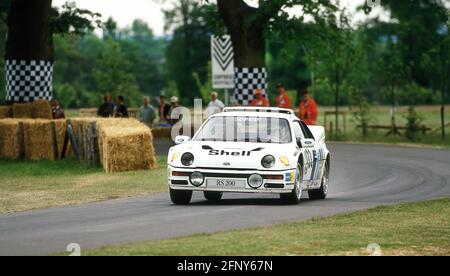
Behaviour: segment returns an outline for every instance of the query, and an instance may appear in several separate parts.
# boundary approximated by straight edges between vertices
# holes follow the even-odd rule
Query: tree
[[[0,56],[4,58],[5,52],[5,48],[1,46],[5,45],[6,41],[7,27],[7,14],[6,10],[9,9],[9,3],[7,2],[1,2],[0,0]],[[6,97],[6,80],[5,67],[5,63],[3,58],[0,58],[0,104],[4,104]]]
[[[345,10],[341,10],[335,20],[329,21],[329,25],[323,29],[323,35],[309,44],[309,49],[316,49],[314,56],[319,60],[318,69],[319,73],[326,77],[329,81],[332,87],[334,93],[335,117],[335,137],[339,136],[339,109],[342,86],[355,68],[355,64],[360,61],[362,54],[361,48],[357,44],[357,39],[352,30],[349,24],[348,18],[345,14]]]
[[[15,0],[10,2],[8,13],[8,35],[6,45],[6,60],[8,85],[7,98],[8,102],[17,102],[30,101],[41,98],[48,99],[52,99],[53,54],[53,34],[70,32],[79,34],[88,29],[92,29],[99,21],[92,20],[99,15],[89,11],[76,8],[75,4],[71,3],[66,4],[61,11],[52,8],[52,0],[37,0],[33,1],[21,0]],[[1,8],[6,8],[2,4]]]
[[[94,74],[98,89],[101,93],[110,92],[115,96],[122,95],[127,97],[127,104],[136,106],[141,102],[141,98],[137,84],[134,75],[130,73],[130,63],[125,59],[118,43],[110,39],[107,44],[106,50],[101,57],[101,61],[98,65],[98,67],[94,69]]]
[[[120,30],[118,38],[116,40],[120,45],[124,55],[125,59],[129,61],[130,65],[130,71],[135,77],[141,93],[153,95],[156,96],[165,86],[166,75],[163,66],[164,66],[166,45],[164,38],[158,38],[154,36],[153,32],[146,23],[140,20],[135,20],[132,25],[132,27],[124,30]]]
[[[445,129],[445,102],[450,83],[450,30],[450,15],[447,23],[442,25],[437,31],[439,35],[435,42],[435,47],[431,48],[428,52],[423,54],[422,64],[428,71],[430,73],[433,87],[438,87],[441,92],[441,136],[444,140],[446,136]]]
[[[218,10],[226,25],[228,32],[231,36],[234,49],[235,62],[236,72],[242,72],[248,69],[258,74],[265,73],[265,61],[266,47],[265,41],[268,35],[272,33],[279,32],[287,39],[295,36],[302,35],[299,26],[304,24],[305,16],[311,16],[316,23],[324,22],[335,8],[331,1],[295,0],[258,0],[259,7],[252,7],[242,0],[217,0]],[[253,91],[245,91],[255,87],[248,86],[242,91],[237,85],[235,93],[250,93],[250,99],[251,101]],[[299,15],[293,17],[288,11],[291,7],[299,11]],[[260,88],[266,88],[265,79],[261,80]],[[239,80],[241,74],[237,74],[237,83],[246,82],[246,80]],[[247,104],[244,100],[237,104]]]
[[[294,43],[284,43],[281,36],[279,39],[276,35],[273,35],[271,39],[266,44],[266,63],[268,74],[268,79],[270,87],[275,87],[276,84],[281,83],[289,90],[298,92],[308,86],[310,82],[310,71],[304,59],[298,57],[305,56],[303,45],[301,41],[291,41]],[[293,102],[294,106],[298,103]],[[299,99],[301,97],[295,97]]]
[[[394,28],[400,45],[402,46],[400,56],[404,64],[409,64],[412,79],[421,85],[429,87],[432,76],[428,72],[421,62],[423,54],[434,48],[436,41],[439,35],[436,30],[446,23],[449,17],[448,10],[448,0],[420,0],[410,1],[384,0],[380,3],[391,11],[391,17],[397,20],[391,24]]]
[[[392,131],[389,133],[395,135],[399,134],[396,122],[396,110],[398,102],[398,93],[400,92],[401,88],[405,86],[409,79],[410,73],[409,66],[402,61],[400,51],[400,47],[396,36],[390,36],[387,40],[386,50],[379,60],[378,73],[381,78],[384,85],[384,93],[388,99],[390,99],[392,107],[391,116]]]
[[[197,73],[202,83],[206,80],[208,73],[208,63],[211,57],[209,50],[204,50],[210,48],[210,37],[214,32],[218,23],[210,24],[215,18],[211,15],[214,6],[202,5],[197,0],[184,0],[180,1],[172,1],[173,8],[165,11],[166,24],[164,28],[173,30],[173,35],[166,49],[166,68],[167,78],[175,82],[180,93],[184,104],[192,104],[188,102],[197,97],[201,96],[196,81],[193,77],[193,73]]]

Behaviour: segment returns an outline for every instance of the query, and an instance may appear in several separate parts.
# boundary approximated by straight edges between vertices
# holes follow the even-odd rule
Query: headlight
[[[191,184],[197,187],[201,186],[202,185],[204,181],[204,177],[202,173],[199,172],[195,172],[191,174],[190,179]]]
[[[257,189],[262,186],[263,182],[263,179],[261,175],[257,174],[252,174],[248,179],[248,183],[251,188],[256,189]]]
[[[190,166],[192,165],[194,161],[194,157],[193,154],[192,154],[188,152],[189,153],[184,153],[181,158],[181,163],[185,166]]]
[[[268,169],[274,166],[275,164],[275,158],[271,155],[267,155],[262,159],[261,163],[264,168]]]

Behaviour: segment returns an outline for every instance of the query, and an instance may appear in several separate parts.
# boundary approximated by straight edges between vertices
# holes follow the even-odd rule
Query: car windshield
[[[282,144],[289,143],[292,141],[292,137],[289,123],[287,119],[256,117],[249,117],[241,116],[237,117],[227,116],[219,116],[209,119],[207,122],[202,128],[194,139],[194,140],[199,141],[237,142],[273,143]]]

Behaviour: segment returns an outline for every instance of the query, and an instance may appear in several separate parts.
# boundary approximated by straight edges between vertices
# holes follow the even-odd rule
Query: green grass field
[[[362,131],[356,127],[359,123],[355,121],[352,115],[352,111],[347,107],[342,107],[340,111],[348,112],[345,120],[346,128],[344,133],[344,121],[342,116],[340,116],[340,126],[341,136],[337,138],[332,136],[330,132],[330,121],[335,129],[336,124],[334,115],[329,115],[326,121],[327,136],[329,140],[347,142],[356,142],[375,143],[392,144],[434,146],[450,148],[450,126],[446,127],[447,137],[443,140],[441,137],[441,131],[424,135],[418,133],[417,140],[413,141],[408,140],[403,136],[386,136],[388,130],[369,130],[367,138],[364,140],[362,136]],[[434,129],[440,126],[440,106],[416,106],[416,111],[423,116],[424,120],[421,125]],[[374,107],[372,111],[372,120],[369,125],[384,125],[389,126],[391,121],[390,107],[381,106],[379,107]],[[397,112],[396,121],[398,126],[406,126],[407,107],[400,107]],[[325,125],[325,113],[328,111],[334,111],[334,107],[321,107],[318,122],[319,125]],[[446,106],[446,122],[450,122],[450,106]],[[404,135],[404,130],[400,132]]]
[[[417,112],[421,114],[425,117],[423,124],[432,128],[440,126],[440,106],[420,105],[415,107]],[[372,114],[373,120],[372,124],[389,125],[390,123],[391,117],[390,113],[391,107],[387,106],[374,106],[372,110]],[[396,119],[399,126],[403,126],[406,124],[406,120],[404,117],[407,113],[408,106],[403,106],[398,108],[397,113]],[[354,129],[357,123],[352,120],[351,110],[347,107],[340,107],[340,111],[344,111],[348,113],[347,118],[347,125],[349,130]],[[334,112],[334,107],[319,107],[319,111],[320,111],[318,123],[323,125],[325,117],[325,112]],[[447,122],[450,122],[450,105],[446,107],[445,114]],[[328,120],[334,121],[334,116],[331,116]]]
[[[362,211],[325,218],[313,219],[307,221],[262,228],[249,229],[209,234],[200,234],[188,237],[115,246],[111,246],[90,250],[83,250],[82,255],[179,255],[183,256],[210,255],[241,255],[260,256],[281,255],[285,256],[300,255],[368,255],[367,245],[374,243],[379,244],[382,255],[450,255],[450,199],[442,199],[433,201],[380,207]]]
[[[166,157],[158,157],[159,168],[155,170],[140,171],[114,174],[105,174],[102,168],[90,168],[76,160],[50,161],[22,161],[0,160],[0,174],[2,178],[0,182],[0,213],[15,212],[34,209],[77,204],[158,193],[167,190],[167,180]]]

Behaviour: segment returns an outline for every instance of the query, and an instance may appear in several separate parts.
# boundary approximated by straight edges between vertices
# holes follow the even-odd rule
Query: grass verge
[[[250,255],[254,256],[275,255],[368,255],[367,246],[371,243],[377,243],[381,248],[381,255],[450,255],[450,198],[438,200],[390,206],[385,206],[357,212],[329,217],[269,227],[233,231],[210,234],[200,234],[188,237],[116,246],[112,246],[83,251],[83,255],[181,255],[185,256],[198,255]]]
[[[159,168],[151,171],[141,171],[113,174],[105,174],[102,169],[90,168],[76,160],[50,161],[22,161],[0,160],[0,213],[8,213],[34,209],[68,205],[74,205],[83,203],[138,196],[167,191],[166,174],[166,157],[158,157]]]

